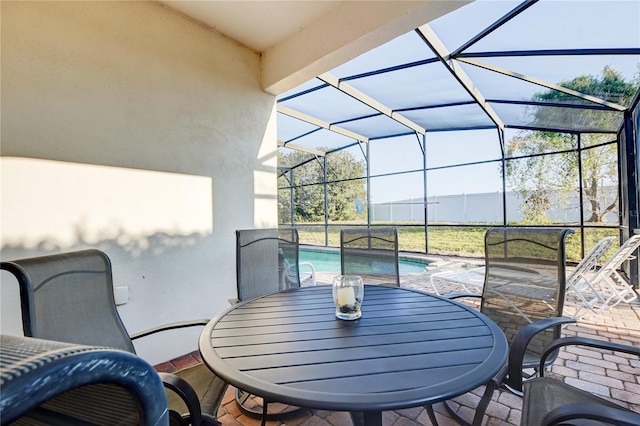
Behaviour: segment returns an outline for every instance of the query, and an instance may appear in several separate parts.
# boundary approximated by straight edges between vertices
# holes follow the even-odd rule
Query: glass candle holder
[[[333,297],[336,308],[335,312],[335,316],[340,319],[347,320],[354,320],[361,317],[361,306],[364,295],[364,289],[362,277],[353,275],[340,275],[333,278]]]

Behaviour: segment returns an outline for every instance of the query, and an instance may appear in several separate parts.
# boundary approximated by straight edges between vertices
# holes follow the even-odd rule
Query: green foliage
[[[506,146],[506,158],[533,156],[507,161],[505,172],[508,182],[523,198],[523,213],[527,224],[545,224],[553,222],[546,214],[552,203],[552,194],[559,205],[566,204],[579,185],[580,171],[577,153],[564,151],[576,151],[578,143],[575,135],[544,131],[521,131]],[[617,186],[617,145],[611,142],[615,137],[610,134],[582,134],[581,145],[588,148],[581,151],[581,160],[583,195],[589,215],[585,218],[587,222],[602,223],[605,216],[617,209],[617,190],[605,191],[605,186]],[[606,66],[600,76],[583,76],[559,83],[563,87],[623,105],[627,105],[637,89],[640,81],[626,82],[620,73]],[[560,123],[576,128],[601,128],[617,130],[621,115],[597,110],[584,110],[541,107],[532,109],[534,123],[546,126],[550,123]],[[548,91],[534,95],[534,101],[575,103],[576,97],[557,91]]]
[[[548,195],[546,191],[533,191],[525,200],[524,210],[525,220],[523,220],[523,224],[550,224],[553,222],[547,217],[546,213],[551,206],[551,203]]]
[[[621,73],[608,66],[605,66],[600,76],[583,75],[569,81],[563,81],[559,85],[566,88],[574,90],[581,93],[591,95],[604,100],[622,105],[627,105],[634,94],[640,81],[640,72],[636,74],[634,80],[630,82],[625,81]],[[549,91],[535,95],[538,100],[555,101],[571,101],[576,99],[572,96],[558,91]]]
[[[294,151],[284,155],[279,155],[279,166],[293,167],[293,173],[287,173],[279,178],[278,206],[280,222],[287,222],[290,217],[291,195],[290,186],[294,185],[294,217],[297,222],[311,222],[324,221],[324,208],[325,196],[323,158],[316,158],[304,152]],[[361,220],[366,218],[367,207],[366,202],[366,182],[363,178],[365,171],[365,162],[357,160],[350,152],[343,150],[327,155],[327,195],[329,220],[334,221],[344,221]]]

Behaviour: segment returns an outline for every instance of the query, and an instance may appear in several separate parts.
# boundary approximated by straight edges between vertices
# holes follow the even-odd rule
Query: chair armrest
[[[620,426],[636,426],[640,424],[640,414],[621,408],[615,408],[603,405],[599,405],[591,403],[571,403],[559,407],[553,410],[544,417],[542,424],[544,426],[558,425],[573,419],[580,419],[601,421]]]
[[[200,319],[196,320],[191,320],[171,323],[163,325],[139,332],[135,333],[130,336],[131,340],[133,340],[153,334],[164,331],[183,328],[195,326],[205,326],[210,321],[207,319]]]
[[[283,288],[287,288],[291,280],[288,280],[288,277],[293,274],[297,274],[297,279],[293,282],[295,282],[297,286],[298,281],[300,284],[310,278],[312,281],[311,285],[316,285],[316,274],[315,267],[309,262],[299,262],[297,273],[294,269],[294,265],[291,265],[287,262],[282,275],[282,280],[281,284]],[[303,267],[307,267],[310,272],[304,272],[309,276],[305,279],[302,278],[303,271]]]
[[[566,346],[577,346],[577,345],[609,350],[631,354],[640,357],[640,348],[632,346],[585,337],[563,337],[554,340],[546,347],[540,362],[540,375],[542,378],[544,369],[542,368],[544,365],[548,356],[561,347]]]
[[[299,262],[299,267],[303,266],[308,266],[311,270],[314,274],[315,272],[315,268],[312,263],[308,262]]]
[[[160,377],[165,388],[177,394],[185,404],[189,413],[188,418],[184,419],[193,425],[200,425],[202,420],[202,414],[199,399],[194,389],[185,380],[178,376],[170,373],[159,372],[158,374]]]
[[[527,347],[532,339],[539,333],[552,327],[564,324],[575,323],[576,319],[565,317],[553,317],[542,319],[529,324],[518,331],[510,345],[507,375],[508,373],[507,382],[508,386],[520,392],[522,391],[522,376],[523,362]],[[554,352],[550,350],[549,354]],[[540,364],[544,367],[544,363]]]
[[[315,268],[312,263],[308,262],[300,262],[299,265],[299,271],[300,271],[304,268],[302,267],[307,267],[310,271],[309,275],[310,274],[312,282],[311,285],[316,285],[316,273]]]
[[[197,394],[190,384],[182,378],[176,375],[169,373],[159,372],[158,374],[166,390],[172,391],[182,400],[188,410],[184,415],[173,410],[169,410],[169,417],[178,420],[183,424],[189,424],[193,426],[208,425],[208,426],[221,425],[214,416],[202,412],[199,398]],[[151,335],[159,332],[195,326],[204,326],[210,321],[207,319],[199,319],[170,323],[136,333],[131,336],[132,340]]]

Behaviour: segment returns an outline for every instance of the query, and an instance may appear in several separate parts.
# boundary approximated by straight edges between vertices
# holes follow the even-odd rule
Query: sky
[[[640,1],[542,0],[464,51],[473,52],[542,49],[630,48],[640,49]],[[348,80],[349,84],[395,110],[417,106],[461,102],[471,99],[440,62],[372,77]],[[600,75],[606,65],[623,73],[625,79],[631,80],[639,70],[640,54],[611,56],[531,56],[487,57],[475,59],[490,65],[555,84],[583,75]],[[500,159],[498,132],[493,129],[479,131],[427,132],[427,167]],[[508,11],[520,4],[520,0],[478,0],[428,24],[448,49],[453,51]],[[413,30],[328,72],[341,78],[396,65],[435,57]],[[501,191],[501,183],[497,162],[454,170],[431,171],[427,177],[429,195]],[[398,171],[422,169],[422,157],[415,135],[404,137],[371,141],[371,175]],[[461,67],[485,99],[529,100],[533,94],[547,90],[540,86],[464,63]],[[330,122],[339,121],[339,117],[357,117],[367,110],[354,99],[330,88],[310,93],[299,99],[288,101],[286,105]],[[422,173],[408,176],[379,178],[372,181],[372,197],[376,203],[422,196]],[[487,122],[487,116],[477,107],[473,109],[467,106],[403,113],[427,118],[425,127],[452,126]],[[355,141],[343,136],[327,136],[328,130],[295,141],[311,147],[326,146],[332,148]],[[507,125],[527,124],[526,108],[495,104],[495,109]],[[294,123],[280,114],[278,136],[279,140],[289,140],[290,135],[304,133],[295,126],[309,126]],[[390,126],[381,119],[339,124],[366,135],[374,132],[373,126]],[[284,94],[280,98],[321,83],[316,79]],[[358,158],[363,157],[358,147],[349,149]],[[517,130],[507,129],[505,136],[508,141]]]

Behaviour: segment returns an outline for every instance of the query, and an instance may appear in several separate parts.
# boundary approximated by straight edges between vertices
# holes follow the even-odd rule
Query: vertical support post
[[[292,167],[290,170],[289,168],[291,184],[290,185],[290,222],[292,227],[296,226],[295,225],[295,219],[294,208],[295,204],[294,199],[295,195],[294,182],[295,182],[294,177],[294,170]]]
[[[366,182],[367,204],[367,227],[370,228],[371,226],[371,213],[372,209],[371,202],[371,193],[370,170],[370,143],[366,143],[366,153],[365,157],[366,167]]]
[[[502,195],[503,217],[503,226],[507,227],[507,217],[506,182],[506,167],[505,150],[504,129],[498,129],[498,134],[500,142],[501,152],[501,157],[502,179]]]
[[[425,253],[429,253],[428,223],[428,214],[427,191],[427,166],[426,143],[426,134],[422,134],[422,144],[421,148],[423,156],[423,198],[424,224],[425,246]]]
[[[325,225],[324,223],[325,231],[325,246],[329,246],[329,222],[328,224],[329,219],[328,212],[328,190],[327,177],[328,179],[327,172],[327,155],[323,156],[323,160],[324,190],[324,213]]]
[[[619,186],[624,193],[620,197],[620,206],[628,210],[620,216],[626,221],[620,225],[628,230],[626,237],[627,239],[640,227],[639,218],[639,201],[638,197],[639,183],[640,153],[638,153],[638,146],[637,139],[640,132],[640,111],[637,102],[633,112],[627,111],[624,114],[624,122],[621,136],[624,142],[619,145],[620,182]],[[640,287],[639,280],[639,270],[637,255],[634,259],[629,261],[627,273],[632,284],[636,289]],[[634,118],[635,117],[637,126],[634,126]]]
[[[582,146],[581,133],[577,133],[577,139],[578,169],[579,183],[578,181],[579,199],[579,212],[580,222],[581,244],[581,258],[584,258],[585,252],[585,238],[584,215],[584,194],[583,179],[582,156]]]

